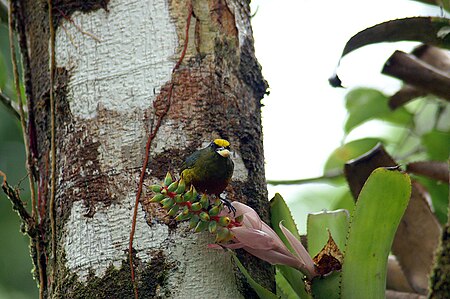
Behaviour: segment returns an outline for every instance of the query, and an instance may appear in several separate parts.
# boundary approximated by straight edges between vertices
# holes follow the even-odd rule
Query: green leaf
[[[422,142],[427,151],[428,155],[431,160],[445,161],[449,159],[450,151],[450,133],[434,130],[430,132],[422,135]]]
[[[389,98],[379,91],[377,90],[366,88],[359,88],[351,91],[346,95],[346,107],[349,114],[345,124],[344,129],[346,134],[350,133],[352,129],[371,119],[381,119],[392,123],[401,125],[410,124],[413,119],[413,114],[409,113],[403,106],[393,111],[389,108],[388,104]]]
[[[274,197],[271,199],[270,203],[271,225],[274,230],[286,246],[288,247],[291,252],[295,253],[295,252],[286,238],[279,227],[279,223],[283,220],[283,225],[290,231],[291,231],[298,240],[300,240],[300,236],[298,232],[297,227],[289,209],[287,205],[282,197],[279,193],[276,193]]]
[[[312,291],[315,299],[337,299],[341,298],[339,293],[340,277],[340,272],[334,272],[329,275],[324,277],[319,276],[313,279],[312,284]]]
[[[344,164],[350,160],[358,157],[369,151],[371,149],[378,143],[382,142],[382,140],[375,138],[365,138],[352,141],[345,144],[334,150],[330,156],[325,164],[324,171],[325,173],[329,171],[343,170]]]
[[[292,299],[300,299],[301,297],[296,294],[292,287],[287,280],[280,271],[276,271],[275,279],[276,281],[277,291],[277,295],[281,296],[281,298]]]
[[[411,191],[411,184],[409,176],[401,172],[379,168],[374,170],[364,185],[359,196],[350,226],[341,278],[341,298],[385,298],[387,259],[397,227],[408,204]]]
[[[300,240],[300,236],[298,232],[297,227],[291,213],[289,208],[280,194],[277,192],[270,202],[271,225],[274,230],[283,242],[289,249],[293,253],[295,252],[286,238],[279,227],[279,223],[283,220],[283,225],[298,239]],[[291,287],[296,294],[302,298],[309,298],[304,296],[309,296],[305,290],[305,286],[303,280],[304,275],[299,271],[293,268],[287,266],[281,265],[277,265],[276,268],[280,271],[283,276],[289,283]]]
[[[427,44],[450,49],[450,35],[445,33],[446,28],[450,27],[450,19],[438,17],[411,17],[384,22],[359,32],[351,38],[349,40],[345,46],[341,57],[353,51],[366,45],[384,42],[411,41],[418,41]]]
[[[349,214],[347,210],[340,209],[342,210],[330,211],[323,211],[318,213],[308,214],[307,226],[308,246],[308,250],[311,256],[313,257],[319,253],[326,244],[329,238],[328,231],[329,230],[335,242],[341,251],[344,251],[349,224]]]
[[[277,272],[281,272],[280,273],[286,280],[289,284],[294,293],[302,299],[311,298],[311,295],[306,292],[306,287],[303,279],[304,275],[299,271],[291,267],[284,265],[276,265]]]
[[[279,297],[268,290],[255,281],[249,274],[248,272],[242,264],[237,257],[235,253],[231,252],[233,258],[236,264],[240,270],[246,278],[251,287],[253,288],[260,298],[265,299],[279,299]]]
[[[341,210],[343,209],[335,211],[325,211],[313,214],[308,214],[307,228],[308,236],[308,249],[311,255],[314,256],[320,252],[327,242],[329,237],[328,230],[329,230],[335,242],[341,251],[344,251],[349,224],[349,214],[347,210]],[[339,298],[340,273],[333,273],[325,277],[320,277],[313,279],[312,283],[314,298]]]
[[[443,226],[447,221],[447,213],[449,205],[449,184],[443,184],[435,180],[423,177],[415,177],[415,179],[421,183],[426,189],[429,194],[430,194],[433,208],[434,209],[434,213],[436,217]]]

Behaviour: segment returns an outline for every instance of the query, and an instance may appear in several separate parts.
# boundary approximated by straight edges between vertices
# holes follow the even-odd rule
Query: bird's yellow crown
[[[222,147],[224,147],[225,148],[230,146],[230,144],[227,140],[223,139],[215,139],[214,142],[217,146]]]

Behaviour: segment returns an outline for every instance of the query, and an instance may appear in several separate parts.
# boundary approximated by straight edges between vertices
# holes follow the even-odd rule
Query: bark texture
[[[127,250],[134,202],[148,134],[168,104],[168,94],[172,88],[170,107],[152,144],[145,184],[159,183],[167,171],[177,173],[184,157],[217,137],[229,139],[235,153],[235,174],[226,191],[227,198],[244,202],[257,210],[264,220],[268,220],[268,206],[264,172],[260,102],[267,88],[254,54],[250,17],[249,2],[242,0],[167,1],[163,0],[53,1],[53,12],[56,31],[56,76],[54,83],[56,106],[56,195],[55,206],[57,261],[52,260],[49,211],[50,169],[49,42],[48,8],[42,1],[29,0],[17,2],[16,18],[24,59],[26,86],[30,114],[29,133],[38,187],[39,232],[43,250],[39,256],[45,275],[45,296],[55,298],[129,298],[133,296]],[[235,270],[229,255],[207,249],[206,245],[213,240],[206,234],[187,233],[185,225],[175,225],[157,206],[146,203],[144,194],[139,208],[134,241],[134,259],[140,297],[201,298],[250,298],[256,296]],[[273,288],[273,268],[243,254],[247,266],[256,279],[269,288]],[[191,2],[193,8],[186,56],[178,69],[172,72],[186,41],[186,22]]]

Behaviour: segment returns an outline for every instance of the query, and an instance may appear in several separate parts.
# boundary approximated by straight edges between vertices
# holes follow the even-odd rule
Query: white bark
[[[168,5],[165,0],[112,0],[108,5],[108,12],[101,10],[85,14],[77,12],[71,16],[71,20],[84,31],[96,36],[99,40],[83,33],[75,26],[65,19],[58,28],[56,39],[56,56],[57,66],[66,68],[69,72],[67,95],[71,112],[78,128],[94,123],[98,127],[99,161],[102,172],[140,168],[146,136],[144,117],[163,84],[169,82],[179,44],[175,25],[169,14]],[[152,250],[163,250],[170,261],[178,265],[169,275],[168,283],[172,298],[238,298],[242,296],[237,289],[230,256],[221,252],[207,249],[206,245],[213,241],[207,233],[197,234],[185,231],[186,227],[182,225],[174,232],[169,233],[168,227],[160,224],[149,226],[144,218],[144,212],[139,208],[134,245],[139,259],[150,262]],[[78,276],[80,281],[85,282],[89,271],[94,271],[96,276],[102,276],[111,263],[117,268],[126,259],[132,215],[138,177],[137,172],[130,172],[126,195],[114,199],[114,203],[108,205],[96,204],[96,211],[92,218],[85,216],[86,210],[81,201],[74,201],[68,221],[64,226],[63,238],[59,242],[63,244],[67,268]],[[153,147],[152,154],[157,153],[180,144],[185,138],[182,125],[165,122],[161,128]],[[235,178],[244,182],[247,177],[247,170],[237,152]],[[236,15],[236,25],[239,31],[240,40],[251,31],[243,25],[240,17]],[[102,117],[100,111],[114,112],[118,117]],[[60,159],[64,162],[65,157],[61,154]],[[81,168],[79,176],[85,175]]]

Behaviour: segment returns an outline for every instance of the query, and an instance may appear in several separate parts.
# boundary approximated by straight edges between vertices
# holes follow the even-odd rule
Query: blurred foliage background
[[[20,232],[20,223],[19,218],[13,210],[10,202],[6,197],[2,190],[0,193],[0,238],[1,242],[0,249],[0,298],[20,299],[21,298],[36,298],[38,295],[36,284],[32,277],[32,264],[29,252],[29,239]],[[28,179],[26,175],[25,164],[25,150],[24,150],[22,133],[19,121],[1,105],[0,110],[0,170],[6,174],[10,184],[20,189],[22,201],[30,198]],[[6,20],[1,19],[0,28],[0,90],[11,99],[16,99],[13,89],[12,69],[9,46],[8,31]]]

